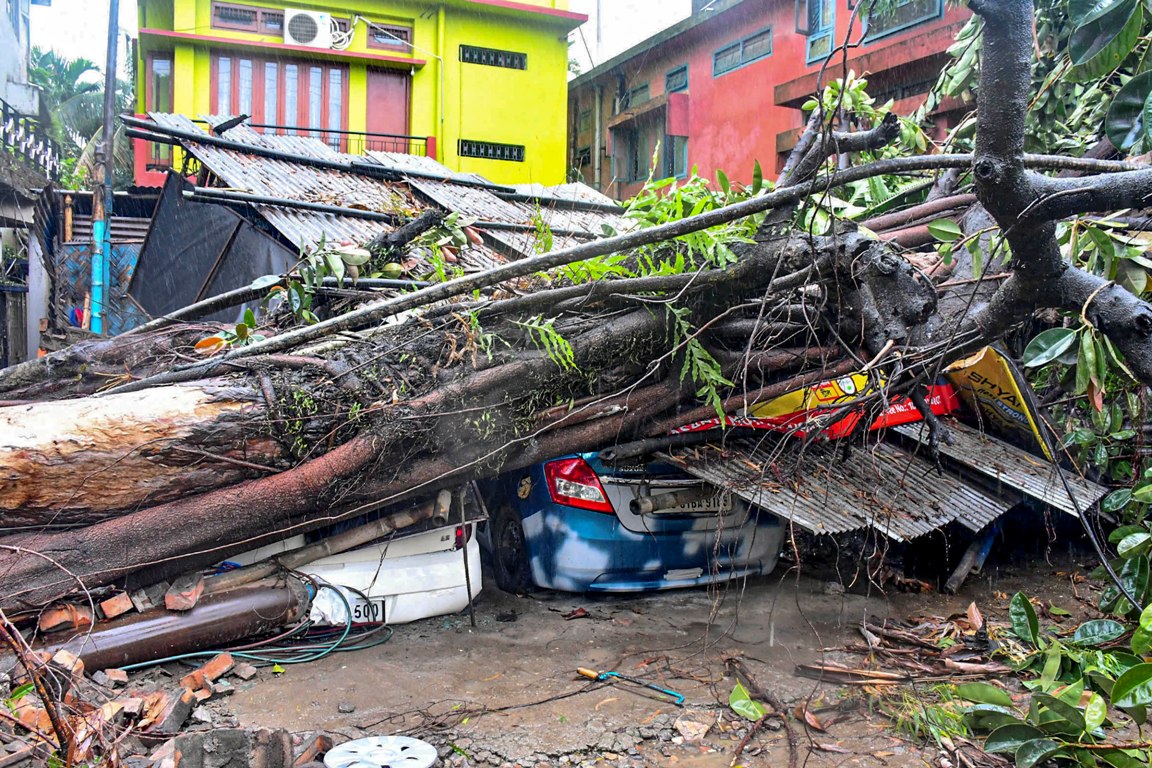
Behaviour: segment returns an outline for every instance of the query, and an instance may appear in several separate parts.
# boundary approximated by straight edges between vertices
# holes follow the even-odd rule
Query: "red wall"
[[[711,178],[721,168],[733,180],[750,183],[754,161],[758,159],[766,175],[774,176],[778,155],[778,136],[783,148],[790,147],[803,118],[798,106],[817,89],[820,64],[806,65],[806,38],[795,32],[795,0],[747,0],[733,8],[609,69],[580,79],[570,92],[571,155],[595,142],[592,131],[579,131],[579,112],[591,108],[597,85],[604,87],[603,124],[613,119],[612,102],[621,74],[628,89],[649,82],[649,95],[653,100],[663,94],[665,73],[685,63],[689,64],[688,111],[688,166],[698,166],[700,175]],[[963,8],[948,9],[942,18],[930,20],[851,50],[847,67],[870,77],[870,92],[935,75],[944,59],[944,52],[970,12]],[[724,46],[770,26],[773,30],[773,54],[713,78],[713,54]],[[585,181],[620,199],[638,192],[641,183],[612,182],[612,132],[602,130],[604,152],[600,184],[594,182],[591,162],[580,168]],[[845,39],[851,15],[846,0],[836,0],[836,41]],[[840,76],[843,68],[839,57],[827,68],[823,83]],[[899,102],[898,109],[910,110],[922,100],[922,95]],[[852,39],[859,40],[861,34],[858,20]]]

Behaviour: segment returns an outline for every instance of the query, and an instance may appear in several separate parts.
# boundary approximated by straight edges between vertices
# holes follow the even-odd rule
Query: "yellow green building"
[[[195,118],[206,115],[250,115],[249,123],[261,132],[318,137],[340,152],[360,153],[371,149],[427,154],[456,171],[478,173],[495,182],[557,184],[566,180],[567,34],[587,18],[568,9],[568,0],[332,0],[325,2],[258,0],[138,0],[140,34],[137,73],[138,112],[176,112]],[[153,184],[178,159],[167,146],[136,142],[136,183]]]

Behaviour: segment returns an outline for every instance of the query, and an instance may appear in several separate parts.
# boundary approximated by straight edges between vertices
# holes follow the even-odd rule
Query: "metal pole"
[[[111,255],[110,229],[113,210],[113,182],[114,172],[113,123],[115,115],[115,95],[116,89],[119,0],[110,0],[103,113],[103,132],[97,150],[95,179],[96,187],[93,202],[93,254],[91,274],[91,331],[101,335],[105,333],[104,319],[109,278]]]

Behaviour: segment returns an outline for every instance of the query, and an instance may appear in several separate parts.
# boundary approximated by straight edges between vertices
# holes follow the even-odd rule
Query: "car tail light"
[[[472,526],[468,525],[469,526],[457,526],[455,529],[454,549],[458,550],[465,546],[470,540],[472,536]]]
[[[552,500],[557,503],[598,512],[615,513],[595,472],[585,460],[577,457],[552,461],[544,465],[545,476]]]

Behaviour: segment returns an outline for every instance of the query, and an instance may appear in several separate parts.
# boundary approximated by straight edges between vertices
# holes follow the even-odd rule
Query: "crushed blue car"
[[[535,587],[571,592],[635,592],[704,585],[747,576],[766,575],[774,570],[785,535],[779,518],[750,506],[746,501],[662,462],[607,464],[594,453],[564,456],[507,473],[486,483],[482,489],[489,511],[488,536],[494,577],[501,590],[520,593]]]

